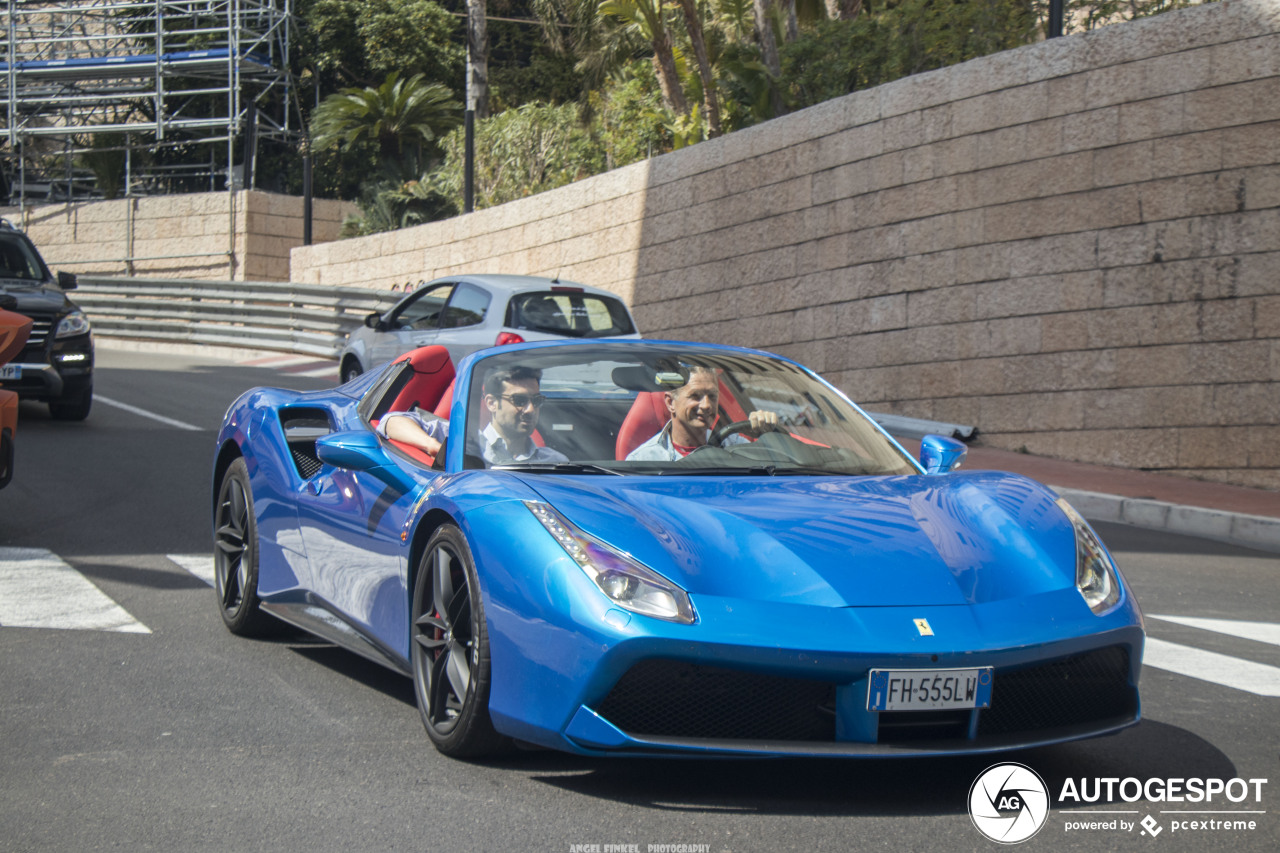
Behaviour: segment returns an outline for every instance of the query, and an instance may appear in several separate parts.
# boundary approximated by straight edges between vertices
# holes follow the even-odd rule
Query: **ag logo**
[[[968,806],[972,822],[981,833],[992,841],[1005,844],[1019,843],[1032,837],[1043,827],[1049,812],[1049,798],[1046,785],[1037,773],[1024,765],[1013,763],[1005,763],[992,766],[979,775],[971,787]]]

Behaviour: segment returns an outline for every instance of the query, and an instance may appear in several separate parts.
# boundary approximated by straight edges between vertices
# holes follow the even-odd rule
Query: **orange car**
[[[12,477],[14,456],[14,442],[18,413],[18,396],[15,392],[0,390],[0,488],[6,486]],[[33,321],[28,317],[0,308],[0,376],[8,361],[19,353],[27,340]]]

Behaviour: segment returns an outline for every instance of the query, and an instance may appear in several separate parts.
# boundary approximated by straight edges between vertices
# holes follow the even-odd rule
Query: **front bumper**
[[[582,754],[769,756],[908,756],[986,753],[1062,742],[1116,732],[1140,720],[1139,676],[1145,636],[1131,598],[1101,618],[1089,611],[1074,588],[1037,597],[969,606],[832,608],[699,600],[700,624],[682,626],[608,612],[548,637],[545,622],[538,626],[538,642],[496,611],[490,625],[495,677],[490,708],[497,729],[518,739]],[[870,669],[930,670],[993,667],[994,685],[989,709],[885,712],[867,710]],[[912,620],[924,617],[935,628],[935,636],[916,636]]]
[[[611,752],[761,756],[914,756],[992,752],[1061,742],[1118,731],[1139,721],[1139,699],[1128,645],[1118,644],[1026,666],[995,666],[995,689],[990,709],[896,712],[868,712],[866,680],[838,683],[777,676],[668,659],[648,659],[631,668],[600,703],[580,707],[562,734],[578,749],[593,752]]]
[[[19,378],[0,381],[0,389],[15,392],[23,399],[49,401],[77,395],[92,384],[94,358],[92,349],[55,349],[51,357],[43,353],[23,352],[15,362],[10,363],[8,367],[17,367],[20,372]]]

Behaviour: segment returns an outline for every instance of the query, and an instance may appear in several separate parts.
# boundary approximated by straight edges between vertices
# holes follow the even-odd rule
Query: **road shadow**
[[[486,764],[527,774],[531,779],[566,792],[659,811],[780,815],[856,816],[922,816],[966,814],[968,791],[980,773],[995,763],[1023,763],[1043,776],[1057,808],[1100,807],[1103,803],[1056,802],[1065,780],[1097,777],[1138,778],[1231,778],[1237,774],[1233,764],[1218,748],[1189,731],[1157,721],[1146,721],[1117,735],[1070,744],[988,755],[904,759],[700,760],[585,758],[551,752],[525,752]]]
[[[320,641],[309,642],[306,634],[300,630],[281,623],[281,633],[274,641],[287,645],[294,653],[362,685],[378,691],[416,710],[416,704],[412,680],[381,665],[368,660],[341,647]]]

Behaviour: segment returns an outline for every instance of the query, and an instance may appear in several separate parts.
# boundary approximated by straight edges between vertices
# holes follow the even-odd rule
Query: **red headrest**
[[[434,412],[442,397],[454,380],[455,372],[447,349],[437,344],[413,350],[397,359],[396,363],[407,362],[411,364],[414,374],[397,396],[388,411],[407,411],[415,407]]]

